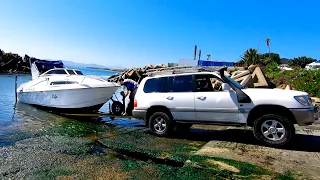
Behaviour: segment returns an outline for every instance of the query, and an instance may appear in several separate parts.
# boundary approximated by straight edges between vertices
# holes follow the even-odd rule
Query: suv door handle
[[[197,99],[204,100],[207,98],[203,96],[199,96],[198,98],[197,96]]]
[[[171,100],[174,98],[170,96],[169,96],[167,97],[166,98],[166,99]]]

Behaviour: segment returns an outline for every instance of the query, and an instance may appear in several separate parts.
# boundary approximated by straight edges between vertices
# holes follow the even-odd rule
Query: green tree
[[[271,39],[269,38],[266,39],[266,44],[268,48],[269,52],[269,56],[271,59],[270,48],[270,43]]]
[[[269,53],[271,54],[266,53],[264,54],[259,55],[261,60],[262,58],[265,65],[266,64],[272,61],[276,62],[277,64],[281,64],[281,59],[279,54],[277,53]]]
[[[274,61],[271,61],[266,65],[266,71],[267,73],[271,73],[277,71],[278,69],[279,64]],[[268,59],[270,60],[270,58]]]
[[[210,60],[211,55],[209,54],[207,54],[207,60]]]
[[[198,60],[202,59],[201,58],[201,50],[199,50],[199,55],[198,53],[199,59]]]
[[[238,62],[244,64],[245,66],[249,66],[253,64],[261,64],[262,60],[261,62],[261,56],[259,55],[257,50],[252,48],[251,48],[247,50],[246,51],[241,57],[241,60]]]
[[[306,65],[316,61],[318,60],[309,57],[303,56],[302,57],[298,57],[293,59],[294,60],[289,61],[289,65],[292,66],[300,66],[301,68],[305,68]]]

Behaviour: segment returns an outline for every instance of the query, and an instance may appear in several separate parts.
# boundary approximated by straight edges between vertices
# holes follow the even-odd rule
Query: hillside
[[[67,68],[68,66],[75,67],[89,67],[102,68],[106,68],[105,66],[96,64],[82,63],[77,63],[72,61],[62,60],[62,61]]]
[[[28,59],[29,57],[28,55],[24,55],[26,56],[22,57],[19,55],[14,53],[8,52],[7,53],[0,49],[0,73],[19,73],[30,74],[30,67]],[[79,68],[89,67],[103,69],[122,69],[121,66],[109,66],[107,67],[102,65],[87,63],[77,63],[72,61],[62,60],[62,61],[66,67],[70,67]],[[42,59],[45,60],[53,60],[51,59]]]
[[[28,57],[27,55],[23,58],[17,54],[11,53],[6,53],[0,49],[0,73],[23,73],[30,74],[30,70],[29,63],[26,58]]]

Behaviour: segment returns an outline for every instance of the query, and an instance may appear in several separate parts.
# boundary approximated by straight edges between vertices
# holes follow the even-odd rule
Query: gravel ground
[[[279,176],[262,169],[265,168],[272,172],[284,173],[288,170],[301,172],[312,177],[317,177],[319,168],[319,133],[317,125],[302,129],[298,129],[299,134],[293,146],[286,149],[275,149],[258,146],[250,131],[244,131],[240,128],[213,126],[205,126],[195,125],[189,130],[178,130],[171,137],[163,138],[153,136],[148,133],[141,120],[127,119],[121,119],[111,120],[107,118],[87,119],[70,119],[51,116],[58,120],[47,122],[34,119],[30,122],[15,128],[14,132],[3,138],[4,142],[0,146],[0,179],[125,179],[129,178],[144,179],[198,179],[239,177],[253,179],[274,179]],[[282,175],[288,179],[289,175]],[[232,161],[227,159],[237,160]],[[242,162],[252,163],[247,164]]]

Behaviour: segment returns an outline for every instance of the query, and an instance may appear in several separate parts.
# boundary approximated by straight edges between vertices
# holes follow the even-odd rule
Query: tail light
[[[137,101],[138,100],[134,99],[134,108],[138,107],[137,106]]]

